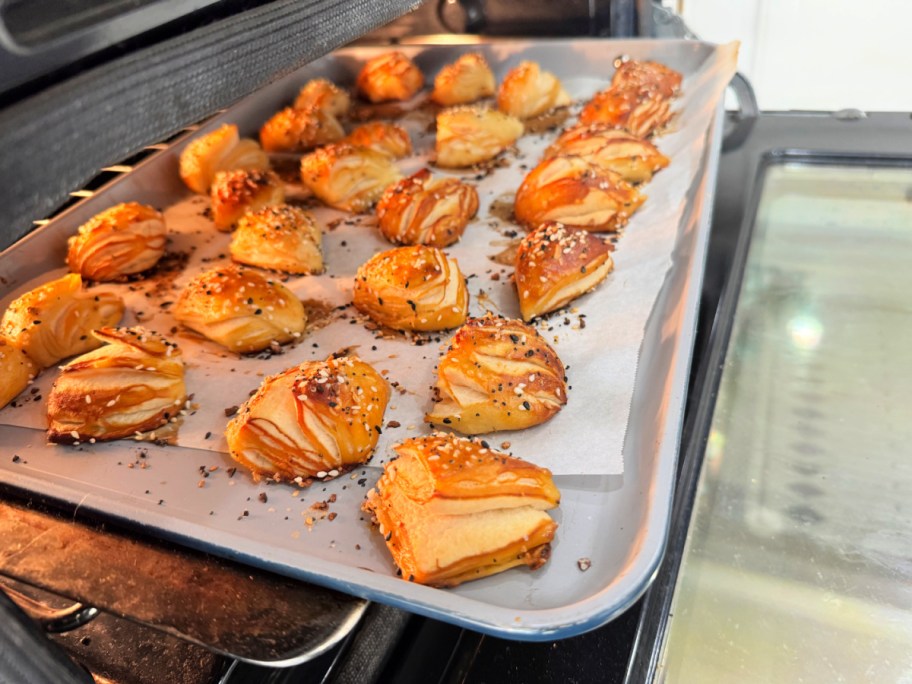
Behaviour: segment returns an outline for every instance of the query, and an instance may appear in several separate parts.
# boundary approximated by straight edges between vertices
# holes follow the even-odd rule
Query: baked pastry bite
[[[625,225],[646,198],[618,174],[602,169],[580,157],[553,157],[542,162],[527,175],[516,194],[514,205],[514,213],[517,220],[530,230],[551,221],[582,228],[595,232],[612,232]]]
[[[226,232],[247,212],[251,212],[267,206],[285,203],[284,186],[278,176],[271,171],[249,170],[236,170],[227,172],[218,172],[210,189],[212,221],[219,230]]]
[[[116,205],[96,215],[78,229],[77,234],[68,240],[67,263],[71,271],[79,273],[86,278],[97,281],[121,280],[126,276],[143,272],[153,267],[164,254],[167,237],[167,231],[163,215],[154,208],[134,202]]]
[[[670,100],[654,92],[611,88],[595,95],[582,109],[578,119],[583,124],[598,123],[625,130],[638,137],[645,138],[654,134],[671,119],[671,111]]]
[[[419,245],[392,249],[375,255],[359,268],[354,280],[353,299],[355,307],[379,324],[399,330],[434,331],[457,327],[465,322],[468,308],[468,293],[464,278],[455,259],[449,257],[439,249]]]
[[[425,420],[433,425],[442,426],[467,434],[478,434],[504,430],[517,430],[543,423],[556,414],[567,401],[564,367],[556,353],[533,328],[520,321],[488,315],[482,318],[472,318],[456,333],[438,365],[437,402]]]
[[[279,204],[246,214],[239,220],[229,245],[232,261],[293,274],[314,274],[323,272],[322,233],[312,214],[305,210],[286,204]]]
[[[442,167],[466,167],[492,159],[509,147],[523,134],[524,126],[519,119],[495,110],[476,107],[458,107],[440,112],[437,117],[436,152],[436,163]]]
[[[319,109],[337,118],[344,117],[350,109],[351,99],[347,92],[326,79],[318,78],[309,81],[302,87],[293,104],[294,109],[308,109],[312,107]]]
[[[630,59],[622,59],[615,62],[617,68],[613,76],[611,84],[612,88],[654,92],[665,98],[670,98],[676,95],[681,87],[682,75],[678,72],[660,63],[653,61],[642,61]]]
[[[603,124],[577,125],[562,133],[554,143],[546,150],[544,158],[548,159],[557,156],[579,156],[601,168],[618,173],[629,183],[640,183],[649,181],[656,172],[668,166],[670,160],[651,143],[622,130],[615,129]]]
[[[467,53],[462,55],[453,63],[446,66],[439,72],[434,81],[434,88],[430,97],[433,102],[446,107],[469,104],[494,95],[495,91],[495,80],[494,75],[483,55],[479,53]]]
[[[183,364],[178,346],[156,333],[139,327],[129,328],[104,327],[92,333],[103,346],[74,359],[63,367],[48,396],[48,438],[50,442],[65,443],[119,439],[154,430],[176,420],[187,399]]]
[[[437,433],[429,436],[409,439],[395,446],[398,458],[384,465],[384,471],[374,488],[368,492],[362,509],[372,515],[403,578],[409,581],[435,586],[452,586],[524,565],[534,570],[542,566],[550,556],[550,544],[558,526],[545,511],[559,506],[560,494],[548,470],[491,449],[478,442],[448,434]]]
[[[570,105],[570,98],[559,81],[552,73],[542,70],[535,61],[523,61],[506,75],[498,90],[497,97],[498,110],[521,119],[526,119],[534,117],[561,106]]]
[[[306,315],[301,301],[281,283],[252,269],[232,265],[206,271],[195,278],[183,289],[174,308],[174,316],[182,324],[234,352],[251,353],[276,345],[285,344],[303,335],[306,324]]]
[[[603,240],[583,229],[566,227],[555,222],[541,225],[522,239],[517,250],[514,277],[523,319],[528,321],[535,317],[560,308],[581,295],[595,288],[613,269],[610,246]]]
[[[398,181],[403,176],[387,155],[372,149],[343,143],[339,143],[319,148],[301,159],[301,177],[303,184],[309,188],[318,199],[334,208],[357,213],[364,213],[370,210],[388,186]]]
[[[354,355],[334,356],[322,361],[308,361],[265,379],[261,386],[241,407],[226,429],[226,436],[231,457],[252,471],[254,479],[265,477],[280,480],[335,477],[370,458],[378,440],[390,392],[385,379],[371,366]]]
[[[403,52],[395,51],[370,59],[363,67],[356,79],[356,89],[368,100],[373,103],[388,101],[405,101],[413,97],[424,85],[424,77],[419,68]]]
[[[269,152],[305,152],[318,146],[338,141],[344,137],[344,129],[335,116],[328,111],[317,107],[302,109],[288,107],[274,114],[260,129],[260,140],[264,149]]]
[[[24,352],[5,338],[0,337],[0,379],[0,408],[4,407],[26,388],[39,373],[40,369]]]
[[[267,170],[269,166],[269,159],[256,141],[246,138],[240,138],[237,126],[233,124],[225,124],[216,130],[193,140],[185,147],[180,156],[179,165],[180,176],[186,185],[194,192],[201,194],[208,192],[216,173],[236,169]]]
[[[429,169],[423,169],[387,188],[377,205],[378,226],[382,234],[392,242],[402,244],[420,244],[443,248],[458,241],[468,223],[477,213],[479,205],[478,194],[473,186],[450,177],[433,178]]]
[[[400,159],[411,155],[413,151],[411,140],[407,132],[402,127],[386,122],[377,121],[366,123],[356,127],[343,141],[352,145],[366,147],[382,153],[394,159]]]
[[[62,359],[89,351],[99,346],[100,342],[91,335],[91,331],[103,327],[117,325],[126,309],[123,300],[114,293],[84,290],[80,274],[69,274],[46,283],[24,294],[11,303],[0,321],[0,335],[22,351],[41,368],[52,366]]]

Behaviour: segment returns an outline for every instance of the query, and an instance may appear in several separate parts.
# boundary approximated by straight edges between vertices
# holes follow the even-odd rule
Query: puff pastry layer
[[[507,114],[523,119],[533,118],[557,107],[570,105],[570,98],[559,81],[552,73],[542,70],[536,62],[524,61],[510,71],[505,77],[498,90],[497,101],[499,110]]]
[[[451,177],[434,178],[428,169],[423,169],[387,188],[377,205],[378,226],[382,234],[392,242],[402,244],[420,244],[443,248],[458,241],[470,220],[476,215],[479,206],[478,195],[474,187]]]
[[[375,488],[368,492],[363,509],[372,515],[404,579],[434,586],[453,586],[522,565],[535,569],[547,562],[557,525],[545,511],[558,506],[560,495],[548,470],[492,450],[467,439],[439,433],[425,437],[410,439],[394,447],[399,457],[384,466],[384,471]]]
[[[80,227],[76,235],[68,240],[67,263],[70,269],[86,278],[97,281],[119,280],[126,276],[143,272],[154,266],[165,252],[167,231],[162,214],[151,207],[133,202],[113,206],[98,214]]]
[[[4,338],[0,337],[0,385],[0,408],[4,407],[26,388],[41,370],[23,351]]]
[[[369,459],[377,442],[389,394],[387,383],[373,367],[354,356],[340,356],[321,361],[306,362],[266,379],[258,390],[241,408],[227,426],[226,435],[231,456],[252,471],[254,478],[267,477],[279,480],[334,477],[346,470]]]
[[[622,60],[616,63],[617,67],[610,86],[617,89],[622,89],[653,92],[664,98],[674,97],[679,91],[682,81],[682,74],[660,63],[652,61]]]
[[[285,200],[284,186],[276,174],[271,171],[247,170],[236,170],[217,173],[210,190],[212,219],[216,227],[223,232],[229,231],[245,212],[252,211],[271,205],[282,204]]]
[[[386,122],[378,122],[364,123],[356,128],[343,140],[352,145],[366,147],[385,154],[394,159],[400,159],[411,155],[413,150],[409,135],[402,127]]]
[[[174,308],[174,316],[182,324],[234,352],[243,353],[255,352],[277,344],[284,344],[303,335],[306,324],[306,315],[302,304],[292,292],[279,282],[263,275],[255,270],[233,265],[207,271],[193,279],[182,291]]]
[[[328,80],[317,78],[309,81],[302,87],[293,104],[294,109],[302,109],[317,108],[337,118],[344,117],[350,109],[351,99],[348,93]]]
[[[356,307],[380,324],[399,330],[432,331],[456,327],[465,322],[468,304],[468,292],[457,262],[438,249],[424,246],[409,246],[389,250],[375,255],[359,268],[354,280],[353,299]]]
[[[656,172],[668,166],[669,160],[651,143],[622,130],[615,129],[603,124],[578,125],[566,131],[547,149],[544,158],[548,159],[557,156],[579,156],[599,167],[617,173],[628,182],[634,183],[648,182]]]
[[[187,398],[180,350],[176,345],[156,333],[139,328],[101,328],[92,334],[105,345],[79,357],[62,367],[48,398],[49,441],[60,443],[95,440],[114,440],[157,429],[177,417]]]
[[[278,112],[265,122],[260,131],[260,142],[265,150],[271,152],[303,152],[322,145],[338,141],[344,137],[344,129],[336,117],[327,110],[314,106],[304,109],[288,107]]]
[[[457,332],[438,365],[437,402],[425,420],[435,425],[442,425],[466,434],[478,434],[502,430],[517,430],[540,424],[555,415],[566,402],[567,396],[563,364],[554,351],[533,328],[517,320],[487,316],[470,320]]]
[[[0,321],[0,335],[27,354],[29,358],[42,368],[46,368],[65,358],[92,350],[102,344],[90,334],[95,329],[115,325],[120,321],[125,309],[123,299],[111,293],[83,290],[81,275],[69,274],[59,279],[48,282],[23,295],[11,303]]]
[[[655,92],[639,90],[610,88],[595,95],[582,109],[578,119],[583,124],[601,123],[616,128],[624,129],[634,135],[643,138],[653,135],[669,121],[672,115],[670,100]]]
[[[524,126],[519,119],[495,110],[476,107],[458,107],[440,112],[437,117],[437,130],[435,147],[437,164],[442,167],[466,167],[492,159],[509,147],[523,134]]]
[[[322,233],[313,215],[308,211],[286,204],[279,204],[246,214],[239,220],[229,246],[232,259],[236,262],[294,274],[313,274],[323,272]]]
[[[479,53],[467,53],[460,56],[455,62],[444,67],[435,78],[431,100],[440,105],[447,107],[470,104],[484,98],[493,96],[495,92],[495,80],[494,75],[484,57]]]
[[[542,162],[527,175],[516,194],[513,213],[519,222],[531,229],[552,221],[597,232],[615,231],[625,225],[646,198],[618,174],[598,167],[581,157],[553,157]]]
[[[522,317],[526,322],[537,316],[560,308],[581,295],[595,288],[613,269],[610,245],[586,230],[566,227],[556,223],[549,223],[541,226],[524,237],[517,250],[515,266],[515,280]]]
[[[388,187],[403,177],[387,155],[372,149],[340,143],[319,148],[301,159],[301,180],[321,201],[334,208],[357,213],[368,212]]]
[[[270,167],[268,157],[255,140],[240,138],[237,126],[232,124],[225,124],[215,131],[191,141],[181,153],[179,164],[180,175],[185,184],[193,191],[202,194],[208,192],[216,173],[236,169],[266,170]]]
[[[363,67],[356,80],[356,88],[365,98],[374,103],[389,101],[404,101],[413,97],[424,85],[424,77],[419,68],[402,52],[395,51],[371,59]]]

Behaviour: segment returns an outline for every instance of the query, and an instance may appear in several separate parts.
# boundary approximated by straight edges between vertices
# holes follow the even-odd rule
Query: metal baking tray
[[[365,492],[379,474],[379,467],[365,467],[346,477],[298,491],[285,485],[258,485],[240,472],[230,477],[230,457],[213,451],[122,442],[72,448],[47,446],[43,431],[18,426],[0,425],[0,484],[9,491],[25,492],[147,533],[245,563],[495,635],[521,640],[547,640],[572,636],[600,626],[630,606],[647,587],[659,563],[666,539],[686,392],[721,139],[721,103],[704,122],[707,132],[696,175],[689,188],[670,267],[644,331],[630,417],[623,445],[624,474],[557,476],[563,499],[555,517],[560,525],[550,562],[537,572],[511,571],[443,591],[398,579],[381,539],[358,511]],[[1,305],[5,306],[25,283],[41,275],[48,279],[61,275],[66,240],[86,219],[117,202],[137,201],[163,207],[188,194],[176,174],[177,160],[188,134],[0,254]],[[712,56],[715,46],[689,41],[516,41],[479,42],[471,47],[485,53],[498,79],[521,58],[536,60],[561,77],[587,72],[610,80],[613,58],[620,54],[660,60],[690,75]],[[279,80],[204,124],[200,133],[234,121],[250,136],[269,115],[287,104],[305,81],[319,75],[348,84],[365,58],[387,49],[354,48],[327,56]],[[429,75],[467,49],[466,45],[405,46]],[[301,523],[312,503],[335,494],[338,519],[304,528]],[[197,390],[197,401],[220,401],[216,385]]]

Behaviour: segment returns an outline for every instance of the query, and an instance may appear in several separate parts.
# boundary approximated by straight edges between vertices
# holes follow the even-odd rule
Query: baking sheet
[[[0,414],[2,442],[20,458],[0,465],[3,480],[140,524],[210,550],[495,633],[533,638],[574,633],[593,626],[636,598],[657,562],[665,527],[677,442],[696,303],[706,228],[705,204],[719,144],[713,126],[719,97],[733,66],[733,51],[695,43],[585,41],[536,43],[519,41],[481,45],[499,78],[522,58],[535,59],[559,75],[574,96],[588,96],[609,82],[611,58],[622,53],[662,60],[685,73],[684,96],[677,106],[687,111],[658,145],[674,162],[645,188],[651,198],[630,223],[616,253],[617,268],[606,284],[574,305],[578,313],[550,318],[544,332],[570,370],[570,404],[557,418],[526,433],[498,433],[493,442],[510,441],[509,451],[574,477],[557,478],[564,495],[556,517],[562,524],[550,564],[536,573],[512,572],[444,592],[399,581],[383,545],[358,512],[358,504],[379,471],[367,466],[337,481],[302,490],[284,485],[255,484],[241,471],[231,477],[221,435],[226,407],[239,404],[264,376],[309,358],[322,358],[341,346],[358,345],[358,353],[401,384],[403,392],[394,394],[387,417],[403,427],[386,430],[372,466],[388,456],[387,443],[421,431],[435,362],[446,335],[434,336],[419,348],[404,340],[378,340],[357,321],[353,309],[282,356],[242,360],[207,343],[181,341],[189,362],[188,385],[200,407],[180,428],[181,449],[122,443],[72,449],[43,445],[43,402],[35,400]],[[164,207],[179,252],[184,239],[199,246],[184,270],[155,290],[156,303],[139,291],[141,322],[164,332],[173,324],[157,305],[227,248],[228,236],[214,234],[201,214],[207,201],[187,196],[176,175],[178,144],[2,255],[0,272],[12,286],[1,303],[58,272],[67,237],[87,217],[118,201],[137,200]],[[488,205],[516,187],[554,135],[524,137],[515,162],[479,182],[482,204],[478,220],[453,250],[469,279],[473,314],[488,309],[515,316],[509,270],[487,260],[510,227],[489,214]],[[354,269],[374,252],[387,247],[366,218],[337,225],[324,239],[331,276],[291,280],[289,285],[304,298],[345,305]],[[267,88],[206,126],[233,120],[249,133],[290,99],[307,78],[320,74],[346,84],[372,50],[361,48],[329,57]],[[432,74],[466,47],[412,48],[425,73]],[[420,111],[405,118],[419,146],[430,144],[417,135],[425,124]],[[331,522],[321,506],[334,493]],[[621,532],[606,544],[602,536],[614,526]],[[583,557],[593,564],[584,574],[576,563]],[[586,313],[586,330],[580,330],[578,314]],[[30,398],[46,395],[41,385]]]

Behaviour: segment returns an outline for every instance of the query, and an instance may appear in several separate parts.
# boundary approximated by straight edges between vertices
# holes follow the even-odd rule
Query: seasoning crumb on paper
[[[591,561],[588,557],[584,557],[577,560],[577,564],[580,571],[584,572],[588,570],[591,566]]]

